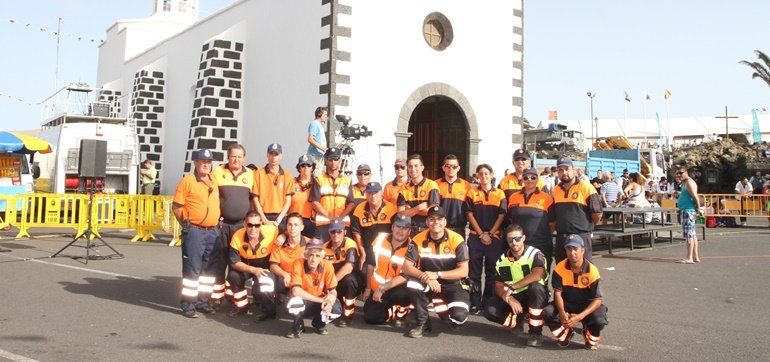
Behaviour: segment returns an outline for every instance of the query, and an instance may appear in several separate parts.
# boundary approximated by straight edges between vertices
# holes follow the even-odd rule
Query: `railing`
[[[770,195],[758,194],[739,195],[735,194],[700,194],[701,202],[704,212],[704,216],[711,217],[736,217],[759,218],[765,218],[770,217]],[[676,207],[676,200],[665,199],[661,201],[661,207]]]

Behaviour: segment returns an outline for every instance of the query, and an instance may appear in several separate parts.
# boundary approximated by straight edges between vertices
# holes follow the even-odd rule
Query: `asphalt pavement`
[[[155,242],[131,243],[132,232],[104,232],[105,239],[126,256],[122,259],[92,260],[88,263],[68,257],[85,255],[83,248],[68,248],[60,258],[48,257],[68,242],[68,236],[37,229],[34,239],[14,240],[12,232],[0,232],[0,247],[11,251],[0,253],[0,287],[4,293],[0,303],[0,360],[104,360],[117,361],[156,360],[310,360],[509,360],[514,359],[643,360],[770,360],[770,347],[767,343],[770,332],[770,289],[764,281],[770,280],[770,227],[710,229],[700,248],[702,263],[689,265],[675,263],[684,253],[683,243],[658,242],[656,248],[631,251],[616,244],[614,257],[598,246],[594,261],[601,271],[604,302],[609,307],[609,324],[602,334],[602,345],[598,351],[585,351],[579,336],[569,348],[557,348],[546,328],[543,348],[525,347],[525,339],[474,315],[465,326],[456,332],[434,319],[434,331],[421,339],[405,338],[406,327],[368,326],[362,320],[360,305],[351,328],[329,327],[330,335],[304,334],[298,341],[282,337],[290,326],[290,318],[283,313],[278,319],[257,324],[245,316],[227,318],[228,304],[216,315],[191,320],[180,316],[178,307],[181,278],[181,249],[167,246],[168,235]],[[108,254],[109,248],[98,247],[100,254]]]

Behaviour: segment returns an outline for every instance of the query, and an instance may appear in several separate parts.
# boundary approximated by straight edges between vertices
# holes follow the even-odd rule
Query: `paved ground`
[[[190,360],[266,359],[383,360],[442,360],[548,359],[565,358],[587,360],[649,359],[684,360],[770,360],[767,338],[770,333],[770,289],[764,281],[770,280],[770,228],[744,228],[740,229],[712,229],[701,249],[703,263],[685,266],[673,262],[684,254],[682,244],[657,243],[656,249],[625,252],[619,247],[615,257],[595,257],[595,262],[601,269],[605,302],[609,308],[610,325],[604,330],[602,349],[592,352],[576,347],[562,350],[549,341],[540,349],[527,348],[509,332],[473,315],[465,328],[454,334],[440,323],[434,323],[435,332],[417,341],[403,336],[405,330],[366,326],[358,315],[352,328],[331,327],[329,336],[306,334],[298,341],[281,337],[291,325],[287,317],[257,325],[246,318],[227,318],[224,313],[192,320],[181,317],[177,311],[181,269],[179,248],[166,247],[167,239],[149,243],[129,243],[130,233],[105,233],[107,240],[126,255],[126,259],[92,261],[87,264],[65,257],[47,258],[67,242],[63,235],[29,240],[13,240],[11,233],[0,233],[0,246],[12,250],[0,254],[0,276],[4,293],[0,303],[0,359],[73,360]],[[71,247],[64,254],[81,255],[84,250]]]

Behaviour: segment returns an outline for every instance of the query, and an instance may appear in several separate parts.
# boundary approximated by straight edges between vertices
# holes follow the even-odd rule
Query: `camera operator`
[[[310,122],[308,129],[308,133],[307,140],[309,144],[307,154],[312,157],[315,167],[314,176],[320,176],[323,165],[321,161],[327,149],[327,143],[325,131],[328,117],[328,107],[317,107],[315,111],[315,119]]]

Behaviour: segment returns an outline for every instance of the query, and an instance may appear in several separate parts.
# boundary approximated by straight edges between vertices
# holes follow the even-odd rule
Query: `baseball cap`
[[[565,236],[566,241],[565,242],[564,246],[565,248],[570,247],[575,247],[580,248],[584,247],[584,240],[578,235],[574,234],[570,234]]]
[[[321,240],[317,238],[313,238],[308,242],[306,244],[306,250],[315,249],[324,249],[324,244]]]
[[[530,174],[533,175],[538,176],[538,172],[537,171],[534,167],[523,169],[522,176]]]
[[[429,208],[427,216],[428,218],[437,215],[442,217],[446,217],[444,210],[441,206],[433,206]]]
[[[306,165],[312,165],[313,163],[309,156],[305,154],[300,156],[297,162],[297,166]]]
[[[273,153],[282,154],[282,147],[281,145],[276,143],[273,143],[268,146],[267,151],[269,153]]]
[[[357,172],[366,171],[372,172],[371,171],[371,169],[369,165],[367,164],[360,164],[357,168]]]
[[[328,148],[324,155],[324,158],[328,159],[332,158],[336,158],[339,159],[340,157],[340,151],[339,149],[335,147],[330,147],[332,148]]]
[[[193,152],[192,155],[192,159],[193,161],[200,160],[213,160],[213,155],[211,151],[207,149],[200,149],[198,150]]]
[[[557,159],[557,167],[566,166],[572,167],[573,165],[573,163],[570,157],[566,156],[562,156]]]
[[[397,158],[395,161],[394,166],[406,166],[407,163],[405,159],[403,158]]]
[[[626,174],[630,171],[628,169],[623,169],[622,173]]]
[[[334,218],[331,222],[329,226],[329,231],[341,231],[345,229],[345,225],[343,220],[339,218]]]
[[[377,192],[382,191],[382,186],[377,182],[369,182],[366,186],[365,192]]]
[[[530,160],[531,159],[529,154],[527,151],[520,149],[519,149],[514,152],[512,157],[514,161],[518,158],[524,158],[528,160]]]
[[[411,217],[407,215],[400,214],[396,214],[393,218],[392,223],[397,226],[405,228],[407,228],[411,227]]]

